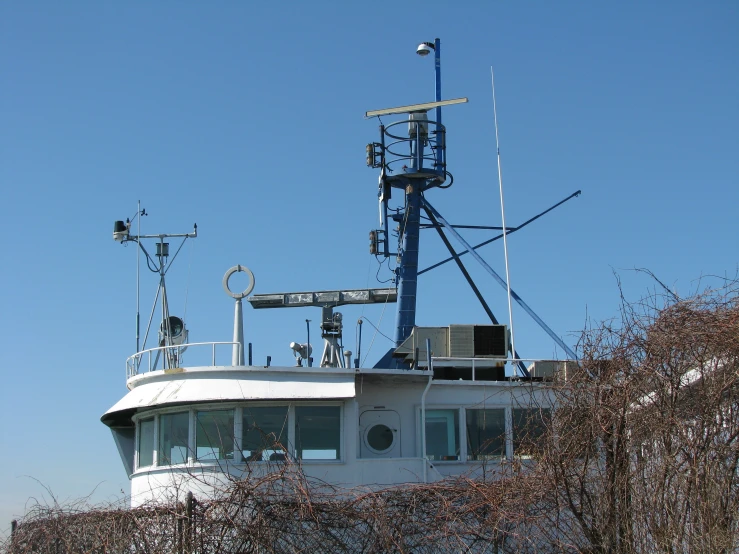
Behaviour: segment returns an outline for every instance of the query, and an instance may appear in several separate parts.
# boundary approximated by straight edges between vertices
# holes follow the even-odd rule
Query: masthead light
[[[416,53],[420,56],[424,56],[429,55],[431,51],[435,49],[434,43],[430,42],[424,42],[418,45]]]

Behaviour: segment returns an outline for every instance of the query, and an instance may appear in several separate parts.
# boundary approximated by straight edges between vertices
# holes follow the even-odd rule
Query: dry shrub
[[[653,296],[637,304],[623,303],[620,320],[588,329],[582,336],[580,369],[550,383],[554,408],[545,419],[547,431],[534,445],[532,459],[516,458],[482,480],[465,477],[429,484],[400,486],[381,490],[339,489],[306,477],[294,461],[276,465],[273,473],[231,481],[213,499],[128,509],[106,508],[73,509],[38,507],[25,517],[12,537],[0,547],[1,552],[101,553],[412,552],[539,552],[640,553],[663,552],[727,553],[739,550],[739,313],[735,282],[726,287],[684,300]]]

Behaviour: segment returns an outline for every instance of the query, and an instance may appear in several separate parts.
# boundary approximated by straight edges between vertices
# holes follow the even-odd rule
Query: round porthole
[[[378,454],[384,453],[391,449],[395,438],[393,430],[383,424],[375,424],[366,432],[366,444],[372,451]]]

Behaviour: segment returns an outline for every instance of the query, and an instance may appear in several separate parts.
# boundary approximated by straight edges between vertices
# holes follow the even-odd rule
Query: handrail
[[[478,364],[501,363],[508,363],[515,364],[519,362],[541,362],[576,363],[579,361],[572,359],[566,359],[560,360],[536,358],[524,358],[492,357],[488,358],[435,356],[431,356],[431,368],[434,362],[471,362],[471,380],[475,381],[476,361]]]
[[[128,357],[126,361],[126,367],[127,379],[139,374],[142,359],[146,354],[148,357],[148,368],[146,372],[152,371],[152,353],[160,354],[165,353],[169,350],[177,349],[179,356],[186,348],[205,346],[210,346],[212,350],[211,361],[211,365],[216,366],[216,346],[223,345],[232,346],[238,346],[241,357],[243,346],[241,343],[232,341],[215,341],[209,342],[188,343],[180,345],[173,345],[151,348],[137,353]],[[223,365],[234,365],[232,363]]]
[[[520,361],[527,362],[553,361],[562,362],[577,362],[577,359],[567,358],[563,359],[545,358],[528,358],[490,357],[460,357],[438,356],[433,356],[433,360],[438,361],[472,361],[476,360],[479,362],[497,362],[516,363]]]
[[[383,147],[383,165],[388,169],[394,164],[401,162],[407,163],[417,172],[431,173],[438,182],[442,184],[446,177],[446,157],[445,140],[446,128],[439,122],[427,119],[417,119],[411,117],[391,123],[386,126],[381,126],[381,136]],[[408,125],[408,134],[395,130],[394,127]],[[404,147],[407,143],[408,153],[400,152],[396,146]],[[430,167],[425,167],[424,162],[431,162]],[[385,145],[385,137],[392,139]],[[423,146],[428,146],[429,150],[425,152]],[[411,133],[411,128],[416,131]]]

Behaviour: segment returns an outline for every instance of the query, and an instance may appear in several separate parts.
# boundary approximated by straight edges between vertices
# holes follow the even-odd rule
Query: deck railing
[[[207,348],[211,350],[207,365],[216,366],[216,351],[218,346],[229,346],[228,352],[229,354],[228,363],[220,365],[232,366],[233,347],[238,347],[239,358],[242,357],[242,345],[237,342],[200,342],[185,344],[159,347],[148,349],[137,353],[127,358],[126,363],[126,378],[128,379],[136,375],[154,370],[158,367],[162,369],[173,369],[181,366],[184,351],[195,348],[201,352]]]
[[[432,356],[432,366],[436,369],[447,367],[452,367],[458,370],[464,369],[471,371],[471,380],[476,381],[476,370],[481,369],[489,369],[494,367],[498,367],[498,364],[510,364],[514,366],[519,362],[523,362],[530,368],[534,363],[543,364],[551,364],[549,377],[553,376],[555,372],[560,371],[568,372],[574,370],[577,366],[577,362],[573,360],[545,360],[533,358],[529,359],[521,358],[514,359],[508,358],[482,358],[442,357]],[[427,360],[420,360],[419,365],[423,370],[429,366]],[[521,377],[520,371],[517,368],[515,375]]]

